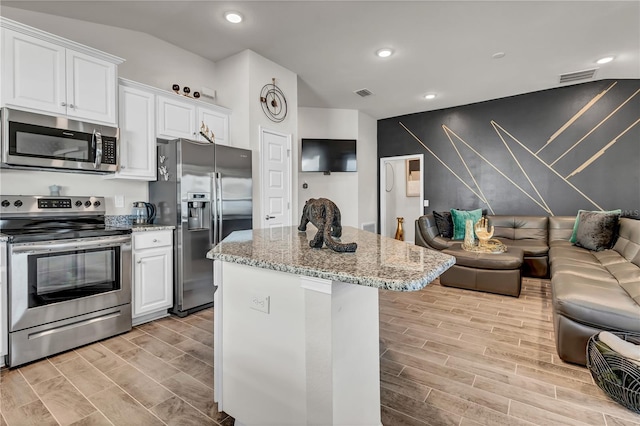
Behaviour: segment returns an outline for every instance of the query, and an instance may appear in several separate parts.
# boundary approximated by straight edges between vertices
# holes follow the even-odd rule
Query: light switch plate
[[[115,195],[115,198],[114,203],[116,208],[123,208],[124,206],[124,195]]]
[[[423,206],[425,207],[429,207],[429,201],[430,200],[426,199],[424,200],[423,201]]]

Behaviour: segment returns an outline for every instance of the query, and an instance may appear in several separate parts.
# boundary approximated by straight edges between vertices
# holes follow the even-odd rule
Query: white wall
[[[253,205],[254,227],[260,227],[263,214],[260,203],[260,187],[261,183],[260,160],[261,153],[260,138],[260,128],[291,135],[292,142],[297,140],[298,124],[297,75],[291,71],[250,50],[246,50],[217,63],[219,88],[218,92],[220,101],[233,110],[230,122],[231,144],[236,146],[253,150],[253,191],[254,201]],[[282,122],[274,123],[263,113],[259,98],[262,87],[270,83],[272,78],[276,78],[276,84],[284,93],[288,106],[288,114]],[[291,224],[295,224],[298,220],[296,184],[297,184],[298,163],[294,160],[298,157],[297,145],[293,143],[291,155],[292,161],[292,183]]]
[[[309,198],[327,198],[333,201],[339,208],[342,216],[342,225],[358,227],[358,172],[335,172],[325,176],[322,172],[300,172],[298,176],[299,205],[300,211]],[[358,139],[358,111],[354,110],[318,108],[299,108],[299,139],[306,138]],[[360,170],[361,166],[359,145],[356,149],[357,157],[357,169]],[[308,185],[307,189],[301,188],[305,181]],[[300,159],[296,156],[295,160],[299,165]],[[296,145],[300,146],[302,141],[298,140]]]
[[[68,196],[104,196],[106,205],[106,215],[125,215],[131,213],[132,203],[136,201],[148,201],[148,187],[147,182],[124,180],[105,180],[102,175],[97,175],[74,173],[70,173],[0,169],[0,194],[7,195],[49,195],[48,186],[55,184],[61,186],[61,195]],[[125,203],[123,208],[115,208],[114,201],[116,195],[124,196]]]
[[[377,120],[364,113],[358,112],[358,134],[357,151],[358,173],[358,222],[360,227],[363,223],[377,223],[378,198],[377,173],[377,166],[378,162],[377,153]],[[379,232],[379,226],[375,227]]]
[[[362,223],[371,222],[377,223],[377,123],[375,119],[356,110],[319,108],[299,108],[299,138],[357,139],[357,172],[338,172],[325,175],[321,172],[299,172],[298,177],[299,208],[301,209],[308,198],[330,198],[339,208],[342,215],[342,225],[360,227]],[[302,186],[305,181],[309,185],[306,190]],[[302,146],[299,139],[296,146]],[[296,157],[297,163],[301,161]]]

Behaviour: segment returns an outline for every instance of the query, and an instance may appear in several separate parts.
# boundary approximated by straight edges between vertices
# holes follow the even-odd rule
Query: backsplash
[[[129,215],[105,215],[105,225],[109,227],[131,227],[133,223],[133,216]]]

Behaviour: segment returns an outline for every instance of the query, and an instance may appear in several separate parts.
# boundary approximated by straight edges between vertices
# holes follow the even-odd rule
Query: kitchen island
[[[356,253],[337,253],[326,248],[313,250],[308,244],[317,230],[310,226],[307,232],[299,232],[295,226],[234,232],[209,252],[207,257],[214,259],[214,281],[218,288],[215,294],[214,353],[214,393],[218,408],[235,417],[237,425],[380,425],[378,290],[415,291],[421,289],[455,263],[455,257],[350,227],[343,227],[342,242],[356,242],[358,246]]]

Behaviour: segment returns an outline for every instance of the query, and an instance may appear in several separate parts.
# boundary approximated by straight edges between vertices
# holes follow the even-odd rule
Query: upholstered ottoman
[[[521,271],[524,253],[522,249],[515,247],[509,247],[505,253],[483,253],[471,252],[463,250],[460,244],[456,244],[442,251],[456,257],[456,264],[441,275],[440,280],[441,285],[446,286],[481,291],[519,297],[521,289]]]

